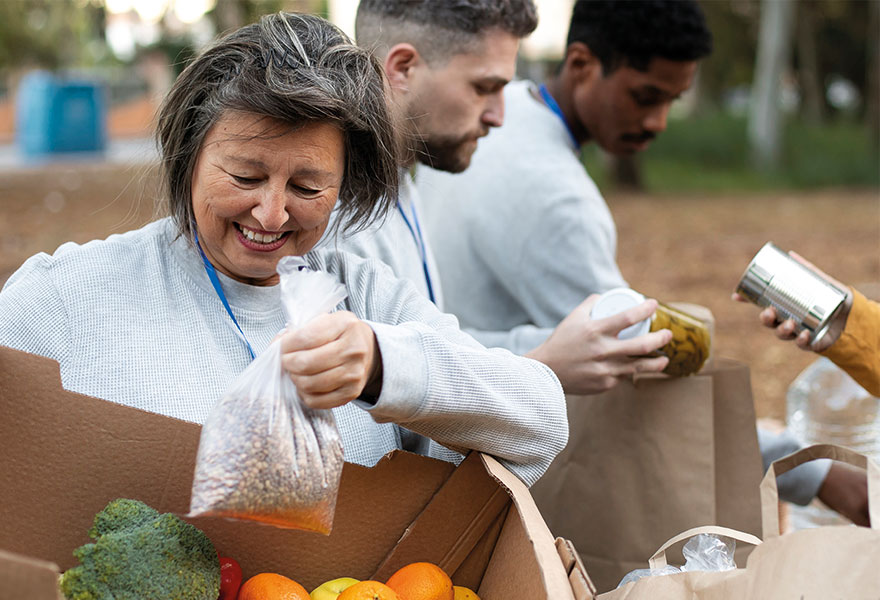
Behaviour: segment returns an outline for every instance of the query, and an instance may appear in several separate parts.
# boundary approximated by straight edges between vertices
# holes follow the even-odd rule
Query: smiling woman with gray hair
[[[459,330],[455,318],[441,313],[408,283],[397,280],[386,266],[327,248],[316,248],[338,199],[342,228],[358,228],[383,215],[397,196],[397,157],[378,63],[328,22],[314,16],[278,13],[230,34],[197,57],[177,79],[160,112],[157,131],[169,216],[132,232],[81,245],[66,243],[53,253],[33,256],[8,281],[0,294],[0,343],[58,360],[66,389],[201,424],[226,387],[284,327],[276,265],[283,256],[299,255],[310,268],[331,273],[347,288],[348,297],[334,313],[318,317],[299,330],[281,334],[283,364],[308,406],[334,410],[348,461],[372,466],[387,451],[402,447],[454,461],[470,448],[495,455],[529,485],[535,481],[567,442],[567,424],[562,388],[548,367],[502,350],[488,350]]]

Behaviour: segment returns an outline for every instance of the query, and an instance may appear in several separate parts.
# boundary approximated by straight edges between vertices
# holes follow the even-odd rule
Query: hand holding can
[[[736,288],[736,292],[741,298],[760,306],[772,308],[778,321],[769,326],[777,326],[777,335],[784,339],[803,339],[801,346],[818,351],[828,346],[833,339],[826,339],[833,325],[847,310],[849,294],[845,287],[818,271],[797,260],[771,242],[767,242],[751,261]]]

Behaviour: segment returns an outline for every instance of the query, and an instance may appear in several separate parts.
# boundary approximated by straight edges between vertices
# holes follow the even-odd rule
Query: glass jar
[[[658,308],[652,316],[619,332],[618,339],[630,339],[664,329],[671,329],[673,336],[671,341],[652,354],[669,357],[669,363],[663,372],[672,376],[685,376],[697,373],[703,366],[709,357],[711,346],[711,337],[709,326],[703,320],[684,311],[658,301]],[[596,319],[603,318],[619,313],[642,303],[646,300],[645,296],[629,288],[615,288],[602,294],[591,311],[591,318]]]

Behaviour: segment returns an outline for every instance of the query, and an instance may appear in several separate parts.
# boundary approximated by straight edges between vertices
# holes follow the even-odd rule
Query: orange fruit
[[[240,588],[237,600],[310,600],[309,593],[305,588],[295,581],[277,573],[260,573],[248,579]]]
[[[479,596],[472,590],[466,587],[462,586],[454,586],[454,600],[480,600]]]
[[[337,598],[337,600],[401,600],[394,590],[381,582],[370,580],[365,580],[352,585],[345,589]]]
[[[393,574],[385,583],[396,592],[401,600],[454,600],[453,584],[449,576],[438,566],[427,562],[416,562],[403,567]]]

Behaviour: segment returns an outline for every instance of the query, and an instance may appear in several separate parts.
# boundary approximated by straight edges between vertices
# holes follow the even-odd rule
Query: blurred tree
[[[713,54],[700,62],[698,105],[701,111],[724,104],[731,90],[748,87],[751,83],[754,66],[759,8],[758,0],[740,0],[708,1],[704,0],[701,5],[704,10],[709,27],[713,34]]]
[[[789,64],[791,53],[791,37],[796,6],[793,0],[763,0],[761,8],[760,29],[756,60],[756,69],[751,97],[748,126],[748,131],[754,166],[764,169],[775,167],[780,159],[782,120],[779,104],[779,100],[782,74]]]
[[[872,148],[875,152],[880,151],[880,0],[873,0],[870,4],[870,14],[867,21],[869,34],[868,45],[867,71],[866,76],[867,81],[866,106],[867,113],[866,118]]]
[[[3,0],[0,4],[0,70],[9,72],[31,67],[54,69],[77,66],[90,66],[112,59],[104,38],[105,10],[102,0]]]
[[[798,5],[797,16],[797,61],[798,79],[803,98],[803,114],[809,122],[818,123],[824,120],[825,111],[824,88],[820,75],[817,36],[817,2],[802,2]]]
[[[255,22],[260,16],[284,10],[289,11],[317,14],[326,18],[328,14],[328,5],[326,0],[217,0],[217,4],[210,14],[218,32],[224,32],[231,31],[249,23]]]

